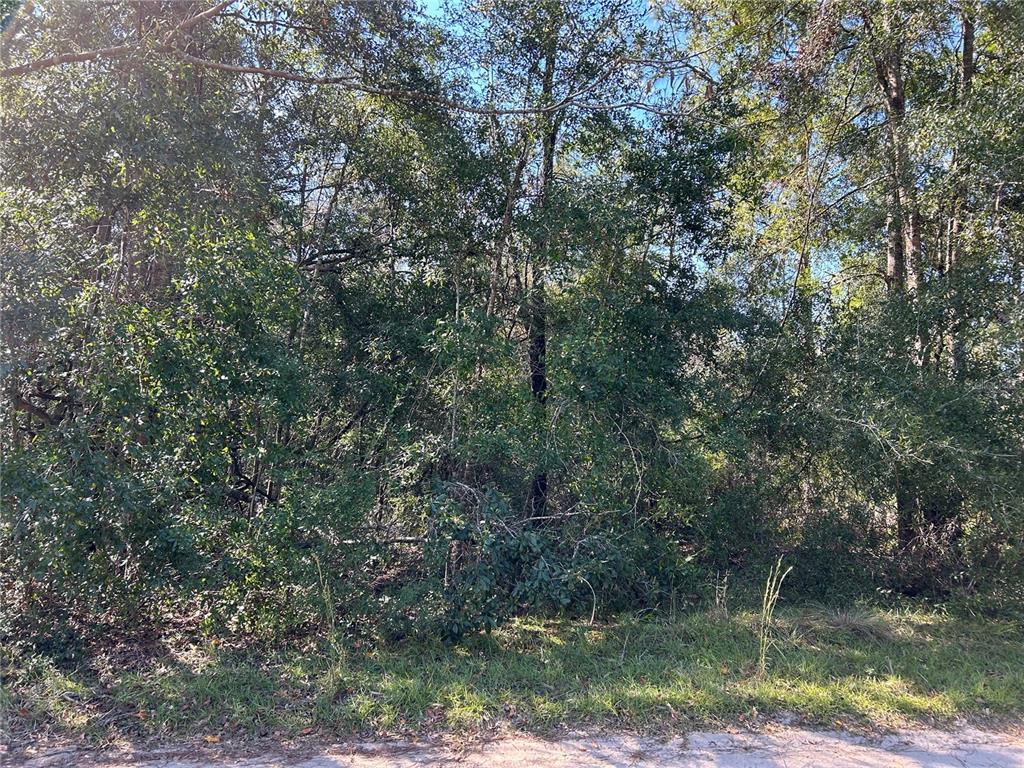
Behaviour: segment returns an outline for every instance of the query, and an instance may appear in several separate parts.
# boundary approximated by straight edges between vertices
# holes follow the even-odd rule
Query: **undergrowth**
[[[755,611],[695,612],[670,620],[624,615],[605,623],[520,618],[491,633],[475,635],[456,645],[421,639],[388,645],[334,637],[286,649],[232,648],[164,639],[145,652],[109,649],[75,662],[10,648],[4,649],[3,717],[15,742],[47,735],[79,736],[99,742],[115,738],[289,737],[316,733],[386,735],[430,731],[476,732],[501,725],[541,732],[585,725],[669,734],[697,727],[784,715],[812,724],[895,725],[912,722],[942,722],[961,716],[1015,716],[1024,711],[1024,652],[1020,620],[960,617],[929,609],[901,610],[806,608],[780,608],[774,619],[775,644],[771,669],[759,675],[759,616]]]

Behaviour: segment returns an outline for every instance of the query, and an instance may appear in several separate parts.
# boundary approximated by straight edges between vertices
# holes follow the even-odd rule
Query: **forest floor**
[[[1024,624],[1018,619],[984,619],[930,609],[893,610],[804,606],[779,609],[765,673],[758,670],[758,615],[748,611],[695,611],[673,619],[621,616],[602,622],[518,619],[488,635],[473,636],[458,644],[408,639],[390,645],[368,640],[304,641],[287,648],[240,647],[168,637],[150,643],[112,643],[61,657],[5,648],[0,656],[0,725],[13,754],[32,745],[66,742],[87,749],[129,743],[146,750],[187,743],[213,749],[226,744],[323,744],[363,740],[384,743],[452,738],[478,742],[512,734],[516,739],[562,739],[572,732],[630,734],[640,739],[671,740],[708,732],[822,729],[872,734],[971,727],[999,731],[1019,725],[1024,714]]]

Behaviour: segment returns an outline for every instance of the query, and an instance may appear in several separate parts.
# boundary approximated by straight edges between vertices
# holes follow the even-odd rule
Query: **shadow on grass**
[[[74,672],[62,672],[44,658],[25,659],[0,700],[16,737],[44,730],[92,738],[154,736],[191,737],[223,733],[281,738],[305,732],[394,734],[428,730],[476,731],[500,720],[534,732],[591,725],[670,734],[700,726],[783,713],[816,724],[832,724],[836,719],[874,725],[950,718],[961,715],[1018,714],[1024,709],[1024,651],[1019,624],[1008,621],[969,622],[932,613],[869,613],[858,624],[847,617],[793,610],[780,612],[770,673],[757,676],[755,616],[744,612],[727,619],[697,612],[674,622],[626,618],[593,627],[567,621],[516,621],[491,635],[474,637],[455,647],[432,641],[407,642],[397,647],[350,648],[257,655],[194,647],[139,659],[125,667],[98,659]]]

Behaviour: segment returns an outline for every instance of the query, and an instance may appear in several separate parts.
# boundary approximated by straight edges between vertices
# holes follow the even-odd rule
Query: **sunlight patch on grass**
[[[779,637],[766,675],[756,674],[755,615],[738,611],[729,619],[697,612],[672,622],[628,616],[594,627],[565,620],[520,620],[454,647],[434,640],[409,641],[396,647],[332,644],[327,651],[230,652],[209,646],[194,646],[111,673],[98,674],[101,663],[65,672],[41,657],[26,657],[0,699],[5,714],[25,731],[45,727],[67,734],[95,736],[116,732],[187,735],[225,730],[249,734],[299,731],[314,725],[326,731],[410,732],[420,729],[473,730],[500,719],[527,730],[590,724],[664,732],[784,711],[825,725],[840,717],[882,724],[974,714],[1021,714],[1024,709],[1024,657],[1018,624],[1012,621],[970,621],[926,611],[885,612],[873,609],[839,612],[813,608],[779,611]]]

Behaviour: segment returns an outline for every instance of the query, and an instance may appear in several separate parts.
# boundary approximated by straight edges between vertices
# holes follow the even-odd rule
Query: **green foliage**
[[[823,601],[899,592],[953,601],[969,610],[994,614],[1018,604],[1024,559],[1023,235],[1020,109],[1024,88],[1020,13],[1006,4],[801,4],[767,27],[759,3],[682,2],[655,15],[639,4],[504,0],[435,20],[403,4],[262,4],[190,18],[188,5],[56,2],[5,18],[0,97],[0,265],[3,289],[0,529],[0,635],[51,649],[108,633],[183,625],[201,636],[274,639],[326,630],[336,639],[432,634],[465,641],[525,613],[601,618],[619,610],[672,610],[691,603],[711,573],[762,574],[783,552],[795,568],[786,588]]]

